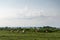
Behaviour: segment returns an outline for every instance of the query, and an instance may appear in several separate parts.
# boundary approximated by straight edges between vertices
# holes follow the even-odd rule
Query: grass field
[[[60,40],[60,33],[55,33],[57,32],[53,33],[30,33],[32,32],[26,33],[19,33],[13,32],[15,33],[11,32],[5,31],[0,31],[0,40]]]

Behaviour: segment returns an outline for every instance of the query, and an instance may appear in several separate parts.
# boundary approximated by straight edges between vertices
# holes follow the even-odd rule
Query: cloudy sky
[[[53,26],[57,27],[55,26],[59,27],[60,25],[60,0],[0,0],[0,26],[12,26],[10,27],[15,26],[44,26],[45,25]]]

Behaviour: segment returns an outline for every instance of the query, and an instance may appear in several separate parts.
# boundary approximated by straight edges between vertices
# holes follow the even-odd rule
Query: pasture
[[[47,33],[39,33],[41,32],[38,33],[32,32],[20,33],[15,32],[11,32],[4,30],[1,31],[0,29],[0,40],[60,40],[60,33],[59,32]]]

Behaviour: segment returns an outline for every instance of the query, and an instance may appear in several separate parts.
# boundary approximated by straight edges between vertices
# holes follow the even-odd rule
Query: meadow
[[[56,31],[56,28],[53,28],[55,31],[52,31],[52,28],[51,27],[48,27],[49,28],[46,33],[45,31],[42,32],[42,30],[41,31],[37,31],[37,32],[31,30],[33,30],[32,28],[29,28],[29,29],[24,29],[24,30],[27,30],[27,32],[15,32],[18,30],[20,31],[19,29],[21,29],[20,27],[19,29],[16,30],[16,29],[14,31],[11,32],[9,31],[10,28],[0,28],[0,40],[60,40],[60,30],[59,31]],[[44,27],[43,30],[48,29]],[[36,30],[36,28],[34,30]],[[12,31],[13,29],[11,29]],[[42,29],[42,28],[41,29]],[[29,30],[30,29],[30,30]],[[50,30],[49,30],[50,29]]]
[[[15,33],[11,32],[5,31],[0,31],[0,40],[60,40],[60,33],[55,33],[57,32],[53,33],[37,33],[33,32],[32,34],[32,32],[26,33],[17,33],[13,32]]]

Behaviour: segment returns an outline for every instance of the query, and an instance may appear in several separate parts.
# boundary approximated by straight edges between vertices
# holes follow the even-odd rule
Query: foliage
[[[48,26],[45,26],[41,27],[31,27],[27,28],[15,27],[10,28],[12,27],[0,27],[0,30],[4,30],[9,31],[13,30],[14,31],[18,31],[16,30],[20,31],[24,30],[26,32],[55,32],[60,31],[60,29],[59,29],[55,27]]]

